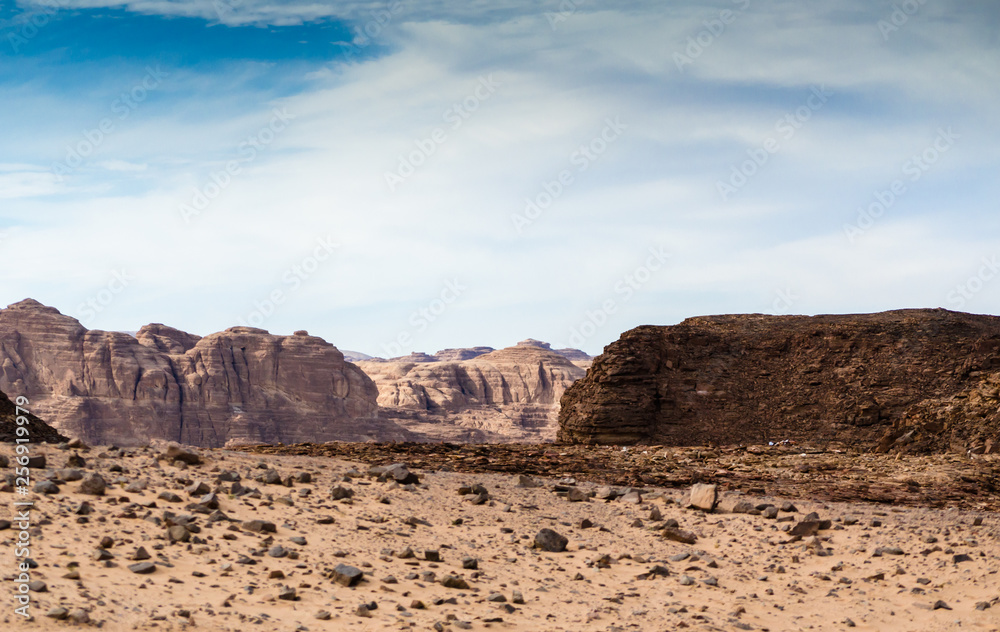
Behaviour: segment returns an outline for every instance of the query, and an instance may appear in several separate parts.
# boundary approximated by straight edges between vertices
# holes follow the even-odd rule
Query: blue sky
[[[980,313],[1000,313],[1000,137],[1000,9],[992,3],[935,1],[810,3],[754,0],[703,2],[449,2],[278,2],[263,0],[56,0],[44,3],[23,0],[0,7],[0,247],[7,256],[0,305],[32,296],[98,329],[130,330],[161,321],[202,335],[242,323],[281,333],[305,328],[343,348],[381,355],[485,344],[499,347],[532,337],[597,353],[627,328],[716,313],[845,313],[909,307],[940,307]]]

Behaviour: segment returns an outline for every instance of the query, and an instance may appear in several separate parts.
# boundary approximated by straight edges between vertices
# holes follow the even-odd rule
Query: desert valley
[[[157,323],[132,334],[91,330],[53,308],[28,299],[0,311],[0,431],[5,479],[0,520],[11,606],[3,625],[42,630],[89,627],[113,630],[638,630],[999,630],[1000,603],[1000,318],[933,309],[823,317],[727,316],[691,318],[676,326],[631,329],[596,358],[530,339],[505,349],[453,349],[384,360],[347,352],[303,331],[285,337],[241,326],[201,338]],[[30,602],[30,620],[14,611],[20,593]]]

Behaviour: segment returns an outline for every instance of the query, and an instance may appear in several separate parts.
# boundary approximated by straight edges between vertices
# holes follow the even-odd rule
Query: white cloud
[[[281,275],[311,252],[317,237],[331,235],[342,245],[263,325],[278,332],[306,328],[344,347],[377,353],[452,278],[470,287],[440,320],[416,337],[417,350],[466,344],[508,344],[529,336],[566,344],[570,327],[605,297],[652,245],[671,250],[672,261],[587,345],[593,353],[628,327],[717,311],[767,311],[777,291],[789,286],[801,295],[790,311],[825,312],[942,305],[948,290],[989,247],[983,237],[998,220],[962,235],[974,212],[983,216],[995,199],[995,166],[997,85],[988,64],[968,60],[996,54],[958,37],[966,23],[937,30],[914,23],[910,37],[927,37],[925,50],[888,50],[871,25],[759,2],[681,74],[671,55],[713,12],[700,6],[611,11],[596,4],[552,28],[541,9],[507,1],[491,7],[525,14],[515,20],[475,20],[477,4],[416,4],[384,38],[392,52],[360,63],[308,68],[307,89],[273,100],[232,79],[179,70],[162,85],[164,95],[181,85],[196,95],[137,110],[66,183],[80,193],[63,198],[25,197],[58,191],[43,167],[9,166],[0,173],[0,191],[20,192],[0,213],[5,223],[33,217],[16,235],[33,259],[9,275],[2,294],[11,302],[30,295],[68,311],[106,283],[110,271],[125,264],[136,279],[94,325],[129,330],[154,319],[203,333],[233,325],[276,289],[288,289]],[[888,186],[911,154],[927,147],[940,125],[955,125],[965,136],[854,246],[841,231],[877,188]],[[730,201],[720,200],[715,184],[775,131],[775,120],[802,104],[811,86],[825,83],[836,93]],[[295,117],[257,150],[206,209],[186,224],[179,211],[255,138],[266,128],[276,107]],[[364,16],[369,3],[279,4],[247,1],[241,19],[274,23],[321,14]],[[521,235],[510,219],[566,169],[574,179]],[[571,154],[600,136],[607,117],[619,117],[629,127],[583,172]],[[384,177],[441,129],[444,139],[392,193]],[[209,16],[209,2],[135,3],[133,11]],[[491,75],[499,85],[467,118],[448,118]],[[69,135],[99,120],[108,104],[98,102],[83,120],[63,123]],[[1000,308],[1000,293],[984,290],[976,299],[983,311]],[[49,118],[65,122],[80,104],[67,102]],[[11,162],[38,163],[10,152]]]

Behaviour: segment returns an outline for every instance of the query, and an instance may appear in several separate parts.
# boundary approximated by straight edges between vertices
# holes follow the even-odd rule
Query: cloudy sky
[[[474,345],[506,346],[528,336],[597,353],[626,329],[714,313],[842,313],[938,306],[982,314],[1000,310],[1000,8],[993,2],[931,0],[816,2],[721,0],[714,2],[631,0],[494,1],[20,0],[0,4],[0,246],[5,256],[0,305],[32,297],[100,329],[133,330],[148,322],[164,322],[202,335],[243,323],[282,333],[304,328],[340,346],[382,356]]]

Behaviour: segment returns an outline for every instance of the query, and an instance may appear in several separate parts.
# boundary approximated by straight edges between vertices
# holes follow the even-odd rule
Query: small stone
[[[106,488],[106,482],[101,476],[95,473],[91,473],[82,480],[78,492],[86,494],[100,496],[104,495]]]
[[[942,609],[950,610],[952,609],[945,601],[941,600],[937,600],[933,605],[932,610]]]
[[[268,550],[268,556],[275,558],[282,558],[288,556],[288,550],[280,545],[275,545]]]
[[[158,495],[158,499],[164,500],[168,502],[172,502],[176,503],[184,501],[180,496],[175,493],[167,491],[163,491]]]
[[[141,562],[129,565],[128,568],[131,572],[138,574],[149,574],[153,573],[156,569],[155,564],[150,562]]]
[[[63,620],[67,618],[70,612],[65,608],[61,607],[52,607],[46,614],[46,616],[57,620]]]
[[[199,455],[192,450],[184,448],[176,443],[169,443],[165,451],[161,456],[168,461],[179,461],[189,465],[197,465],[201,463],[201,459]]]
[[[540,485],[532,478],[529,476],[523,475],[516,475],[514,480],[517,487],[524,488],[535,488]]]
[[[451,588],[467,590],[470,586],[465,579],[455,575],[446,575],[440,580],[441,585],[447,588]]]
[[[178,542],[185,543],[190,540],[191,534],[189,530],[184,525],[175,525],[168,528],[167,531],[168,538],[170,542]]]
[[[267,532],[276,533],[276,525],[272,522],[256,519],[242,522],[242,528],[248,531],[259,533]]]
[[[332,572],[332,579],[337,583],[346,587],[350,587],[356,585],[362,579],[363,575],[362,571],[355,567],[343,564],[339,564]]]
[[[51,495],[59,493],[60,489],[56,484],[50,481],[40,481],[34,485],[34,492]]]
[[[325,610],[321,610],[314,613],[313,617],[319,620],[329,620],[332,616],[330,612]]]
[[[463,569],[470,570],[474,570],[478,569],[478,559],[473,557],[467,557],[462,557],[461,561]]]
[[[661,532],[664,538],[686,544],[693,544],[697,541],[697,537],[694,533],[674,527],[665,527]]]
[[[534,547],[547,552],[557,553],[565,551],[568,543],[568,539],[560,534],[550,529],[546,528],[539,531],[534,538]]]
[[[283,586],[279,588],[278,599],[290,601],[298,601],[299,599],[297,594],[296,589],[290,586]]]
[[[696,484],[691,487],[688,503],[688,506],[708,512],[712,511],[715,506],[717,498],[717,485],[711,484]]]

